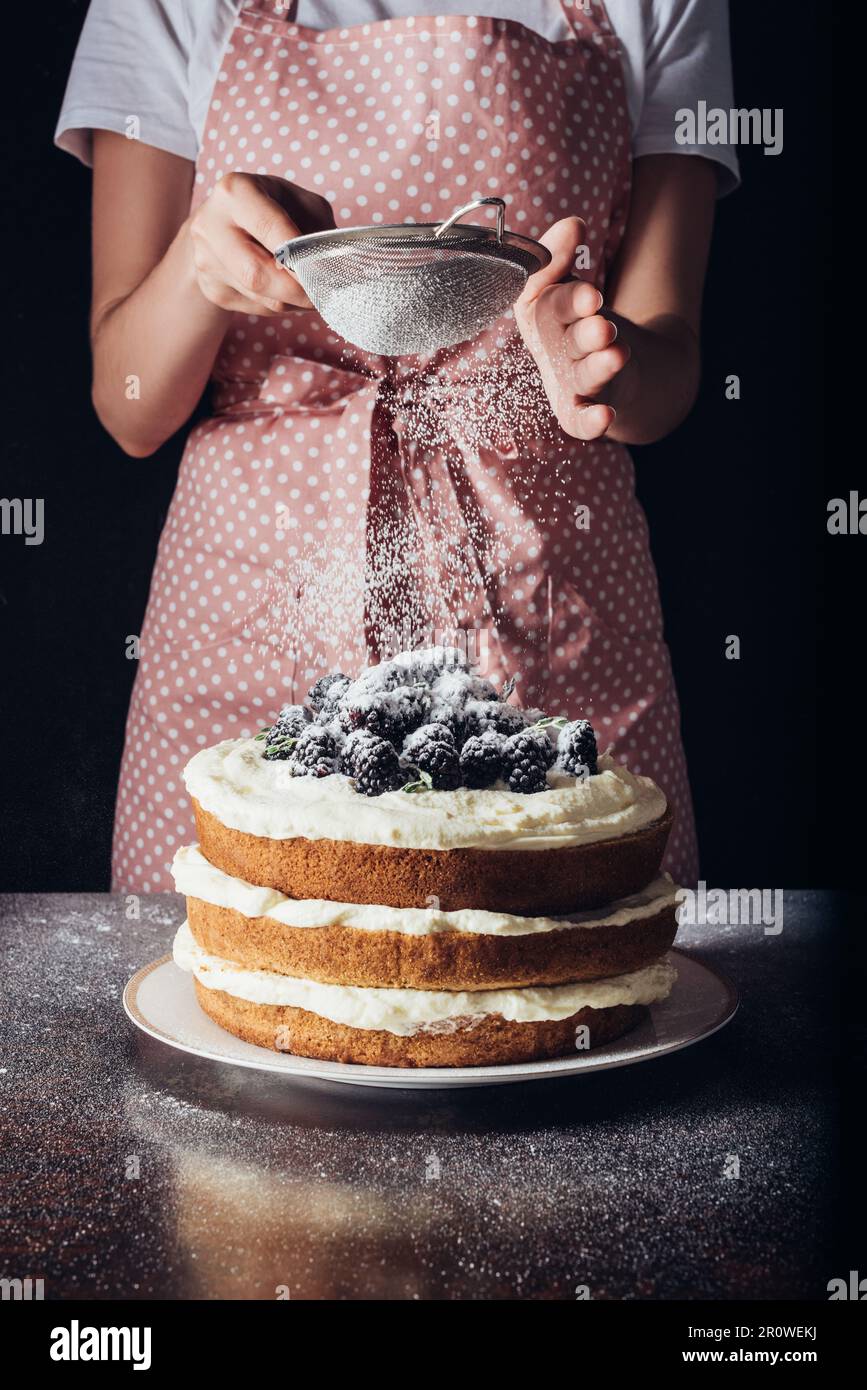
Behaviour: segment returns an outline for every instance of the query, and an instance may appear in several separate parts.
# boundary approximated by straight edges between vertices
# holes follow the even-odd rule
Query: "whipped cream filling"
[[[656,914],[676,904],[676,888],[669,875],[662,875],[640,892],[609,904],[607,908],[554,917],[529,917],[475,909],[450,911],[365,905],[310,899],[292,899],[276,890],[258,886],[229,875],[210,863],[195,846],[178,849],[171,867],[177,892],[221,908],[234,910],[249,918],[267,917],[290,927],[319,928],[337,925],[371,931],[392,931],[418,936],[453,931],[483,935],[511,936],[536,934],[576,927],[592,929],[603,926],[617,927]]]
[[[666,810],[666,797],[650,778],[635,776],[608,755],[599,758],[599,774],[582,781],[556,770],[549,772],[547,790],[531,794],[514,793],[501,784],[485,790],[461,788],[454,791],[390,792],[374,798],[358,794],[351,779],[338,774],[324,778],[291,777],[285,762],[264,760],[256,739],[228,740],[197,753],[185,767],[184,780],[190,796],[228,828],[271,839],[325,839],[410,848],[443,850],[474,847],[489,849],[535,850],[579,845],[628,835],[659,819]]]
[[[205,952],[197,943],[185,921],[175,937],[173,952],[176,965],[189,972],[206,988],[219,990],[252,1003],[301,1008],[339,1024],[409,1036],[419,1032],[471,1027],[486,1016],[497,1015],[516,1023],[565,1019],[586,1007],[601,1009],[617,1005],[649,1004],[667,997],[676,978],[676,969],[665,959],[632,973],[606,979],[553,986],[471,992],[431,991],[330,985],[262,970],[249,970]]]

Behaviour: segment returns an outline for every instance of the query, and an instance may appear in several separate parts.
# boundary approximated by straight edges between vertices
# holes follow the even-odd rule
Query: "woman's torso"
[[[160,547],[143,637],[145,655],[132,707],[116,843],[121,866],[137,856],[126,844],[148,820],[132,787],[142,755],[177,760],[222,737],[253,731],[287,699],[299,699],[323,669],[353,669],[391,647],[461,631],[485,642],[481,664],[497,677],[515,676],[522,703],[584,713],[637,770],[654,773],[653,756],[677,741],[676,710],[646,527],[627,450],[606,440],[582,445],[553,426],[532,364],[508,315],[471,343],[424,359],[381,359],[354,350],[309,311],[272,320],[235,314],[215,366],[215,414],[192,431]],[[472,16],[396,20],[338,32],[302,29],[259,0],[240,14],[223,58],[197,163],[196,201],[228,170],[276,174],[319,191],[334,205],[336,223],[437,220],[472,198],[496,191],[507,200],[507,225],[531,237],[578,208],[587,223],[587,276],[602,285],[625,227],[630,181],[629,117],[619,47],[602,4],[564,9],[573,26],[570,39],[553,44],[519,23]],[[667,758],[669,794],[688,802],[681,756]]]

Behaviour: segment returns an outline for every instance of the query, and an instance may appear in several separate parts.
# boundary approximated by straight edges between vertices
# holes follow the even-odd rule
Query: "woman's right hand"
[[[232,172],[222,178],[188,223],[197,282],[204,297],[222,309],[264,316],[280,315],[290,308],[313,308],[297,279],[274,261],[273,250],[286,241],[310,232],[334,228],[333,210],[326,199],[278,177]]]

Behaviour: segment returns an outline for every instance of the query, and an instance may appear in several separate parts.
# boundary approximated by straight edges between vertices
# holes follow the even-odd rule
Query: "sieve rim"
[[[283,268],[291,270],[290,260],[304,257],[309,251],[328,248],[329,243],[341,244],[362,237],[366,239],[385,239],[399,232],[402,240],[429,239],[442,248],[454,241],[472,242],[481,251],[483,243],[491,243],[499,247],[513,247],[531,256],[538,262],[537,269],[542,269],[551,262],[551,254],[540,242],[510,231],[498,236],[495,229],[466,223],[455,223],[444,237],[434,237],[433,233],[442,226],[442,222],[379,224],[327,229],[291,239],[279,245],[273,253],[275,259]]]

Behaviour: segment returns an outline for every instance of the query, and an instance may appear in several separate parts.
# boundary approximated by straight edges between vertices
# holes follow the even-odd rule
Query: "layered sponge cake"
[[[338,673],[317,682],[304,705],[289,706],[255,739],[231,740],[196,754],[184,772],[197,820],[199,846],[179,850],[174,866],[176,886],[187,898],[188,919],[175,940],[175,962],[193,973],[200,1006],[222,1027],[257,1045],[330,1060],[393,1066],[466,1066],[530,1060],[597,1045],[620,1035],[671,988],[675,972],[664,957],[676,933],[676,888],[659,869],[672,819],[663,794],[649,779],[634,776],[608,756],[599,757],[591,725],[520,709],[449,649],[428,649],[379,664],[354,681]]]
[[[278,761],[266,761],[256,740],[234,740],[200,752],[187,767],[184,778],[193,801],[200,844],[207,859],[234,876],[296,896],[417,908],[435,896],[446,910],[476,907],[522,914],[555,913],[600,905],[641,888],[656,874],[672,822],[664,797],[649,779],[635,777],[607,756],[594,763],[594,773],[583,779],[556,767],[547,772],[544,786],[535,792],[514,791],[500,781],[488,788],[422,788],[414,793],[390,789],[373,798],[358,794],[353,776],[299,777]]]

